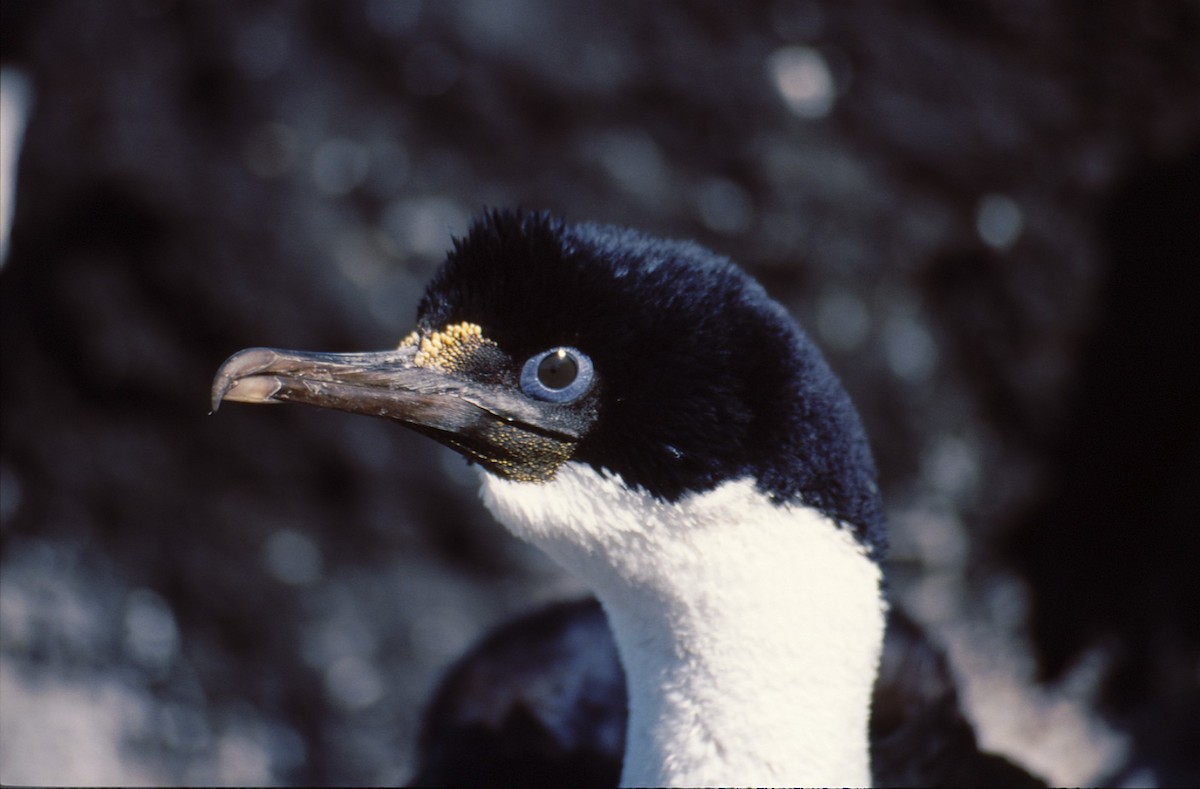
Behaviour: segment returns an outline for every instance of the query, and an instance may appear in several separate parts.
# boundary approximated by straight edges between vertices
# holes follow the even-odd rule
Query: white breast
[[[517,535],[532,542],[591,586],[607,611],[629,680],[630,718],[623,783],[664,785],[759,784],[768,785],[869,784],[867,721],[884,629],[880,569],[847,529],[807,506],[776,506],[746,478],[668,504],[580,463],[567,463],[550,483],[515,483],[484,474],[483,500],[496,517]]]

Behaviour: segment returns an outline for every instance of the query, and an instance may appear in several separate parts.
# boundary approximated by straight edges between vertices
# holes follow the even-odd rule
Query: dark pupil
[[[575,379],[578,373],[578,366],[576,360],[570,355],[563,351],[558,351],[548,355],[539,363],[537,373],[539,381],[549,389],[562,389],[570,385]]]

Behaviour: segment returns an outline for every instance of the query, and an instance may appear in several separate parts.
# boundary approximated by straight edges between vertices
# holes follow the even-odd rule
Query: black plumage
[[[418,748],[418,770],[412,782],[417,786],[556,786],[615,787],[620,773],[627,709],[624,676],[604,613],[594,599],[556,604],[505,624],[485,638],[448,670],[424,714]],[[1040,787],[1045,783],[1003,757],[980,750],[972,727],[961,712],[954,680],[944,656],[925,638],[920,628],[898,609],[889,614],[887,636],[873,699],[870,731],[872,766],[876,786],[1001,787]]]

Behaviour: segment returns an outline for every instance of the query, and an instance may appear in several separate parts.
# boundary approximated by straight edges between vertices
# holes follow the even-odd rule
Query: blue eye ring
[[[558,346],[534,355],[525,362],[520,379],[520,387],[525,394],[537,400],[555,403],[569,403],[579,398],[589,390],[594,378],[593,364],[587,355],[575,348],[564,346]]]

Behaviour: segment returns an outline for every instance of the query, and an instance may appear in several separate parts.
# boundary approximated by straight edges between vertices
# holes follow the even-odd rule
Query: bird
[[[586,734],[605,754],[620,744],[619,780],[622,785],[870,785],[873,780],[871,732],[886,715],[872,712],[886,632],[906,630],[889,612],[883,571],[887,532],[876,470],[862,422],[843,386],[813,342],[786,310],[735,263],[691,241],[663,239],[616,225],[568,222],[547,212],[485,210],[451,248],[418,304],[416,328],[391,351],[340,354],[248,348],[227,359],[214,378],[211,404],[292,402],[385,418],[447,445],[480,469],[482,503],[507,530],[538,547],[590,589],[596,599],[545,612],[490,640],[510,656],[521,632],[538,632],[549,656],[564,638],[582,638],[594,665],[581,671],[553,658],[550,669],[596,690]],[[491,664],[485,649],[459,666],[458,675]],[[518,731],[541,725],[536,715],[509,717]],[[528,665],[507,656],[500,665]]]

